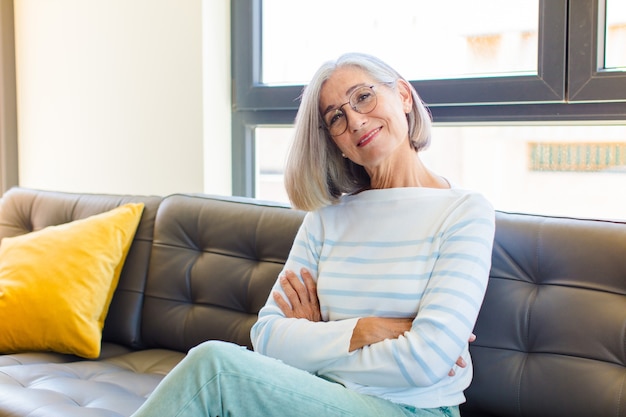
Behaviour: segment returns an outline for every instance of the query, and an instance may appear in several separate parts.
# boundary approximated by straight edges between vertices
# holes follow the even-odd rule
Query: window
[[[623,202],[614,191],[626,186],[626,171],[621,153],[626,145],[626,48],[623,43],[626,24],[622,0],[525,0],[505,2],[515,8],[511,15],[500,9],[503,2],[484,0],[471,2],[479,17],[469,25],[454,17],[468,14],[463,2],[452,0],[429,2],[386,0],[384,9],[403,3],[402,21],[408,25],[430,12],[439,31],[430,31],[426,48],[417,23],[403,32],[399,48],[388,47],[399,35],[378,1],[360,0],[358,8],[323,7],[324,0],[316,1],[305,19],[294,19],[288,9],[302,3],[285,0],[233,0],[233,67],[234,71],[233,154],[233,193],[271,199],[285,199],[280,170],[289,143],[290,131],[304,81],[326,56],[309,63],[309,55],[326,54],[333,59],[349,47],[358,50],[360,45],[349,42],[356,26],[378,29],[360,48],[383,58],[408,76],[431,110],[435,124],[433,146],[423,154],[432,168],[460,184],[484,192],[499,209],[574,216],[624,218]],[[344,22],[357,21],[359,26],[346,25],[345,33],[325,15],[332,9]],[[402,61],[407,49],[411,58],[428,58],[429,68]],[[308,21],[323,29],[323,37],[306,27]],[[444,53],[433,54],[431,46],[446,45]],[[508,23],[497,26],[490,21],[508,19]],[[360,9],[367,11],[361,17],[354,14]],[[451,45],[456,45],[455,53],[449,53]],[[579,158],[567,162],[567,155]]]
[[[626,49],[626,2],[618,0],[606,0],[605,34],[604,68],[610,70],[617,70],[626,71],[626,57],[624,53]]]
[[[418,2],[407,0],[386,0],[383,8],[378,0],[343,0],[325,8],[323,1],[316,1],[306,8],[312,19],[294,19],[303,8],[302,3],[285,0],[233,0],[233,64],[235,83],[234,103],[238,111],[297,109],[297,98],[305,81],[324,59],[336,57],[347,50],[363,50],[380,55],[411,79],[423,98],[431,106],[498,103],[562,102],[565,94],[563,77],[566,57],[566,0],[514,0],[504,3],[496,0]],[[378,29],[363,42],[350,23],[363,21]],[[422,30],[423,20],[436,23],[437,32]],[[500,27],[494,23],[504,15],[510,28]],[[408,11],[399,25],[397,9]],[[489,46],[496,46],[498,55],[488,56]],[[406,23],[407,30],[388,30]],[[510,51],[522,52],[512,60]],[[311,21],[311,28],[307,28],[302,20]],[[332,9],[335,23],[328,16]],[[469,11],[475,19],[466,19]],[[287,11],[294,7],[298,8],[297,12]],[[457,53],[466,56],[460,60]],[[315,17],[316,9],[321,16]]]
[[[517,75],[537,75],[537,69],[539,0],[476,0],[469,2],[465,0],[451,0],[431,2],[417,2],[413,0],[389,0],[383,8],[379,0],[338,1],[334,0],[317,0],[314,7],[307,8],[306,19],[292,19],[302,11],[302,3],[291,0],[266,0],[262,2],[261,47],[261,84],[304,84],[311,78],[313,70],[323,61],[335,58],[347,50],[366,52],[378,56],[398,70],[407,78],[415,80]],[[306,54],[298,55],[296,59],[284,51],[296,51],[306,47]],[[414,48],[401,47],[402,43],[415,39]],[[433,19],[433,16],[446,16],[446,19]],[[457,10],[453,15],[448,10]]]
[[[619,102],[624,103],[626,99],[626,72],[619,68],[619,62],[625,62],[624,52],[626,48],[614,49],[618,39],[612,29],[624,25],[624,2],[619,0],[570,0],[569,49],[568,76],[569,92],[568,99],[572,102]],[[624,110],[619,118],[624,119]]]
[[[508,125],[471,126],[435,126],[431,146],[422,153],[422,158],[429,167],[457,185],[480,191],[500,210],[564,216],[615,219],[626,219],[626,193],[620,191],[626,187],[626,125],[571,125],[567,126],[526,124]],[[282,168],[289,144],[292,128],[258,128],[256,133],[259,168],[256,187],[258,198],[289,203],[282,182]]]

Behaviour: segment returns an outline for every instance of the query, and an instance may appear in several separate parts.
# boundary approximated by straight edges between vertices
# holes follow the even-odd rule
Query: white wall
[[[213,194],[232,195],[231,116],[231,53],[230,0],[203,0],[203,56],[204,102],[203,106],[204,118],[204,192]]]
[[[81,192],[100,192],[162,195],[177,192],[193,192],[230,193],[230,89],[229,7],[229,0],[20,0],[15,2],[15,13],[20,185],[37,188]],[[204,101],[209,92],[213,99]]]

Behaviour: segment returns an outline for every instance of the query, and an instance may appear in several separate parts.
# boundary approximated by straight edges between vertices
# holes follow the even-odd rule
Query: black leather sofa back
[[[469,402],[463,406],[464,416],[600,417],[626,416],[626,223],[497,213],[497,224],[489,286],[475,329],[478,339],[470,347],[475,367],[474,380],[466,394]]]
[[[206,340],[215,339],[228,341],[251,347],[249,332],[257,317],[257,313],[265,303],[271,288],[283,266],[303,217],[304,213],[271,203],[253,202],[244,198],[223,199],[207,196],[174,195],[165,198],[157,214],[150,270],[145,296],[142,337],[146,347],[171,349],[185,352],[192,347]]]
[[[106,211],[128,202],[145,202],[144,212],[122,272],[103,330],[103,342],[120,344],[134,349],[161,348],[185,352],[202,341],[213,339],[225,340],[251,347],[249,331],[287,257],[304,213],[276,203],[233,197],[227,198],[205,195],[171,195],[163,198],[93,194],[79,194],[14,188],[5,193],[0,216],[0,238],[36,231],[48,226],[62,224]]]
[[[40,362],[51,358],[47,355],[0,355],[5,363],[40,363],[27,368],[7,367],[0,371],[0,399],[6,386],[13,390],[0,403],[0,415],[31,415],[19,410],[36,409],[40,403],[33,400],[43,381],[61,394],[47,407],[48,415],[104,415],[77,400],[96,396],[103,390],[111,395],[100,401],[102,408],[126,410],[113,415],[128,415],[157,382],[190,347],[207,339],[220,339],[250,346],[248,331],[282,267],[304,213],[276,205],[246,199],[213,197],[204,195],[172,195],[165,198],[76,194],[14,189],[4,195],[0,209],[0,239],[89,216],[131,201],[143,201],[147,206],[128,257],[105,324],[104,341],[135,349],[154,348],[93,362],[74,362],[79,358],[62,358],[63,368]],[[462,408],[463,417],[626,417],[626,223],[497,213],[491,277],[476,327],[477,340],[471,346],[475,375]],[[109,377],[89,396],[77,389],[94,385],[92,367],[112,365],[122,370],[118,387]],[[120,405],[119,392],[125,392],[134,407]],[[71,414],[66,407],[69,398],[77,404]],[[56,405],[62,414],[51,413]],[[2,414],[4,408],[16,412]]]
[[[94,194],[80,194],[35,190],[24,188],[13,188],[4,194],[3,203],[0,207],[0,238],[19,235],[38,230],[48,226],[63,224],[110,210],[120,205],[131,202],[143,202],[145,205],[142,217],[126,260],[118,285],[111,303],[103,331],[103,341],[124,345],[133,348],[141,348],[141,311],[143,303],[143,295],[147,277],[156,213],[162,198],[153,196],[129,196]]]

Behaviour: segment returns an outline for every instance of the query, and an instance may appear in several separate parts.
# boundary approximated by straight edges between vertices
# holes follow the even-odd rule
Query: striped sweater
[[[487,285],[494,231],[494,210],[480,194],[461,189],[395,188],[369,191],[342,198],[340,203],[307,214],[295,240],[284,268],[298,273],[302,267],[309,269],[316,280],[323,322],[286,318],[270,296],[251,332],[254,350],[294,366],[339,382],[352,390],[420,408],[451,406],[464,402],[463,391],[471,382],[472,370],[467,341],[473,328]],[[411,330],[396,339],[382,341],[348,353],[353,329],[358,319],[366,316],[414,318]],[[460,355],[468,362],[467,368],[456,368],[455,363]],[[283,293],[277,281],[273,290]],[[454,377],[447,376],[453,367],[456,373]]]

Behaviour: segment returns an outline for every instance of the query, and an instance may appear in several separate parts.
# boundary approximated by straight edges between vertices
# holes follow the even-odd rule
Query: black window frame
[[[570,42],[568,72],[569,87],[568,98],[570,102],[621,101],[626,100],[626,71],[607,70],[603,69],[604,61],[604,32],[606,16],[605,11],[605,1],[599,0],[589,1],[570,0],[570,22],[569,38]]]
[[[433,80],[411,80],[431,111],[435,123],[447,123],[464,124],[480,122],[514,123],[526,122],[626,121],[626,72],[606,71],[599,64],[604,52],[598,50],[598,40],[603,39],[604,15],[604,0],[539,0],[538,62],[537,75],[531,75]],[[277,126],[293,124],[303,85],[277,86],[261,83],[261,34],[262,0],[231,0],[233,110],[232,125],[232,182],[234,195],[255,196],[255,170],[254,128],[258,126]]]

